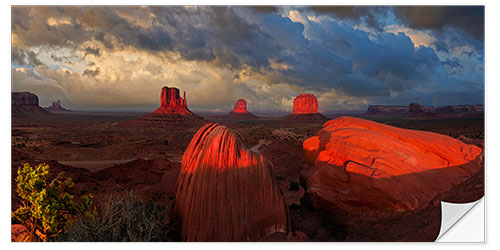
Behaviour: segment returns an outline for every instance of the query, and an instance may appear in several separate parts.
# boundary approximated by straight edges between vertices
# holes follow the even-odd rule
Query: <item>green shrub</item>
[[[167,241],[172,238],[175,227],[172,222],[169,226],[164,223],[167,213],[166,207],[152,202],[140,202],[136,196],[128,192],[122,197],[110,196],[101,204],[98,215],[91,220],[87,219],[81,219],[75,222],[73,226],[63,235],[57,240],[62,241],[91,242],[138,242],[161,241]]]
[[[21,200],[22,206],[12,213],[12,217],[28,227],[30,231],[28,241],[46,241],[51,239],[64,232],[71,226],[71,221],[78,216],[84,216],[90,218],[96,214],[91,209],[93,197],[91,194],[83,196],[80,203],[73,202],[73,196],[68,194],[65,189],[74,185],[70,178],[65,178],[62,172],[55,179],[50,179],[49,166],[45,164],[40,164],[33,169],[27,162],[23,166],[18,169],[16,181],[17,183],[17,192]]]

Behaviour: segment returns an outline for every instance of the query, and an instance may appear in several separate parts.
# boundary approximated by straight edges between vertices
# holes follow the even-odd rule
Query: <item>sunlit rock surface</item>
[[[256,119],[259,118],[252,113],[247,110],[247,105],[245,100],[244,99],[240,99],[235,103],[234,108],[227,116],[228,118],[239,119]]]
[[[301,94],[294,99],[293,112],[283,118],[284,120],[298,122],[322,122],[327,120],[327,118],[318,112],[318,102],[316,97],[312,94]]]
[[[176,88],[162,87],[160,98],[161,100],[161,106],[149,114],[125,123],[128,125],[149,126],[170,126],[175,125],[179,126],[188,125],[202,125],[207,122],[201,117],[191,112],[187,107],[186,92],[184,92],[184,99],[180,95],[180,90]]]
[[[181,221],[181,234],[182,240],[189,241],[254,241],[264,236],[278,232],[287,233],[290,229],[288,208],[279,188],[270,162],[263,158],[261,154],[248,150],[230,129],[212,122],[199,129],[192,139],[182,158],[181,170],[177,180],[177,185],[175,205],[175,213]]]
[[[371,121],[350,117],[341,117],[325,123],[317,135],[306,140],[303,145],[306,160],[311,168],[303,170],[307,183],[307,193],[315,207],[349,216],[382,216],[389,213],[422,209],[428,206],[432,199],[437,195],[464,181],[480,169],[483,155],[479,147],[466,144],[450,137],[430,132],[397,128]]]

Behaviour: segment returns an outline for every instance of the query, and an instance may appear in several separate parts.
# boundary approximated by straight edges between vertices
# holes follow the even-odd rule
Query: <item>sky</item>
[[[269,110],[292,111],[293,99],[301,93],[313,93],[318,99],[320,111],[365,109],[369,105],[407,105],[413,102],[432,106],[471,104],[484,104],[484,7],[478,6],[282,6],[165,7],[155,6],[38,7],[16,6],[11,10],[11,55],[12,91],[28,91],[38,95],[41,106],[49,106],[51,102],[60,99],[64,107],[77,110],[127,110],[150,111],[159,106],[161,87],[175,87],[187,92],[187,103],[192,111],[230,111],[237,100],[244,98],[250,111]]]

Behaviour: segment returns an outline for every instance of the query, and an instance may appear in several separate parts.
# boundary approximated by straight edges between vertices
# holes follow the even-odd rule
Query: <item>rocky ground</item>
[[[199,126],[183,127],[135,127],[123,126],[123,122],[141,116],[141,114],[102,114],[74,112],[47,116],[12,118],[12,209],[17,208],[18,202],[15,192],[15,178],[17,169],[24,162],[47,162],[55,173],[63,171],[74,180],[76,186],[72,191],[76,196],[90,192],[95,195],[97,203],[108,195],[121,194],[125,191],[132,191],[145,201],[150,200],[170,206],[173,201],[177,176],[180,168],[180,158]],[[206,117],[209,121],[217,121],[232,129],[247,147],[260,152],[273,163],[275,173],[290,210],[292,232],[288,235],[271,235],[261,240],[271,241],[433,241],[439,232],[440,220],[440,209],[438,204],[421,211],[399,215],[395,218],[357,227],[337,223],[335,218],[312,207],[304,193],[304,184],[300,179],[300,172],[305,164],[302,148],[303,141],[312,136],[321,128],[322,123],[290,123],[281,121],[279,117],[248,121],[228,120]],[[484,148],[484,118],[445,118],[383,117],[371,116],[363,117],[397,127],[431,131],[453,137],[463,141]],[[448,196],[464,202],[474,201],[484,195],[484,169],[468,180],[436,198],[444,201]],[[396,225],[406,225],[407,231]]]

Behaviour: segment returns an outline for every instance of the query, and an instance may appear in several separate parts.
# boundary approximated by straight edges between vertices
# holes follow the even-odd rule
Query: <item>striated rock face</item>
[[[11,113],[13,117],[23,117],[35,115],[42,115],[51,114],[39,106],[39,101],[38,96],[32,93],[28,92],[11,92]]]
[[[325,116],[319,113],[318,112],[318,105],[317,98],[312,94],[301,94],[294,99],[293,112],[286,116],[282,118],[289,122],[323,122],[327,120]]]
[[[124,125],[139,126],[172,126],[201,125],[207,122],[201,117],[193,113],[188,109],[186,99],[186,92],[184,92],[184,98],[181,98],[179,89],[175,88],[163,87],[161,91],[160,100],[161,98],[161,106],[149,114],[133,120],[125,122]]]
[[[199,129],[192,139],[182,158],[181,170],[177,180],[176,198],[174,212],[181,221],[181,239],[187,241],[254,241],[264,236],[278,232],[287,233],[290,229],[289,214],[287,205],[279,188],[270,162],[263,158],[261,154],[248,150],[235,135],[232,131],[225,127],[215,123],[205,125]]]
[[[161,91],[161,106],[152,113],[157,114],[186,114],[191,115],[192,113],[187,107],[186,98],[186,94],[184,91],[184,98],[180,98],[180,90],[176,88],[163,87]]]
[[[234,108],[234,110],[230,112],[227,116],[228,118],[237,119],[255,119],[259,118],[247,110],[247,107],[246,102],[244,99],[240,99],[235,103]]]
[[[299,96],[294,99],[293,110],[292,114],[303,114],[318,113],[318,102],[316,97],[312,94],[300,94]]]
[[[14,106],[28,105],[29,106],[38,106],[39,104],[38,96],[35,95],[35,94],[28,92],[13,92],[11,93],[12,101],[11,105]]]
[[[61,106],[60,100],[56,100],[58,101],[53,102],[51,106],[44,109],[51,112],[68,112],[71,110],[65,109],[65,108]]]
[[[348,117],[341,117],[325,123],[317,135],[306,140],[303,144],[304,153],[310,168],[303,171],[307,184],[307,193],[315,207],[323,209],[345,217],[372,218],[382,217],[399,212],[419,210],[428,207],[434,197],[465,181],[480,169],[482,164],[482,150],[478,147],[466,144],[450,137],[430,132],[402,129],[358,118]]]

